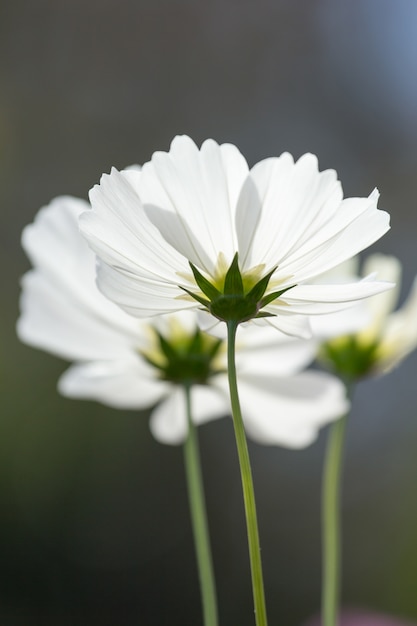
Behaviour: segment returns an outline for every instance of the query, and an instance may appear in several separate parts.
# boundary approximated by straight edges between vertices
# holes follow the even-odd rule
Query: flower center
[[[150,350],[140,352],[146,361],[158,370],[160,378],[176,384],[208,384],[210,378],[222,371],[219,355],[221,351],[223,340],[211,336],[197,329],[192,333],[183,331],[168,338],[164,337],[159,331],[152,327],[153,345]]]

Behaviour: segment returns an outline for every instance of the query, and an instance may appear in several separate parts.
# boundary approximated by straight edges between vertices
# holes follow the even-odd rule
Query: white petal
[[[185,441],[188,431],[184,390],[177,387],[172,389],[167,398],[155,408],[152,414],[150,424],[151,432],[156,439],[162,443],[174,445],[182,443]],[[191,391],[191,406],[193,421],[197,424],[199,424],[227,415],[228,411],[228,404],[227,399],[222,392],[214,389],[208,386],[194,386]]]
[[[382,328],[386,318],[392,312],[396,305],[399,297],[401,277],[401,264],[396,257],[380,254],[374,254],[366,258],[363,267],[363,275],[375,273],[379,279],[393,283],[395,285],[392,289],[371,298],[366,302],[372,318],[372,325],[377,335]]]
[[[226,416],[230,414],[230,406],[229,395],[221,392],[215,387],[208,385],[194,385],[191,391],[191,404],[193,421],[198,425]]]
[[[76,259],[81,256],[82,260],[92,255],[83,241],[77,234],[78,230],[77,219],[81,212],[89,208],[89,204],[83,200],[68,196],[61,196],[52,200],[49,205],[42,207],[38,212],[33,223],[26,226],[22,233],[22,246],[33,264],[51,271],[60,271],[62,264],[74,265],[73,252]],[[56,259],[60,263],[51,264],[51,259]]]
[[[61,377],[58,386],[60,393],[68,397],[95,400],[112,407],[123,409],[143,409],[151,406],[166,394],[168,388],[167,384],[154,378],[152,370],[139,358],[120,361],[95,362],[71,366]]]
[[[290,311],[286,310],[284,306],[272,309],[271,305],[263,309],[264,311],[273,313],[273,317],[260,318],[259,320],[254,320],[250,323],[257,323],[269,325],[288,335],[302,339],[310,339],[312,336],[309,320],[306,316],[294,314]]]
[[[236,359],[239,376],[243,374],[272,375],[278,376],[294,374],[311,363],[315,356],[317,349],[316,342],[297,339],[284,334],[269,326],[262,327],[252,324],[239,328],[236,347]]]
[[[189,337],[193,336],[196,331],[199,327],[197,311],[190,310],[181,311],[167,315],[159,316],[152,318],[151,322],[152,328],[165,337],[174,342],[177,336],[183,337],[187,333]]]
[[[141,318],[188,309],[195,309],[200,306],[197,301],[185,299],[182,291],[176,285],[160,284],[143,279],[139,279],[123,270],[113,268],[104,263],[99,263],[97,270],[97,284],[104,295],[122,308],[130,315]]]
[[[408,298],[400,309],[389,316],[379,345],[376,366],[378,370],[383,373],[387,372],[397,365],[409,354],[417,348],[417,277],[414,282]]]
[[[300,448],[310,444],[316,437],[321,426],[344,415],[348,409],[344,387],[338,379],[322,372],[310,371],[286,378],[267,377],[259,378],[252,378],[241,377],[239,381],[239,390],[246,429],[249,436],[258,442],[271,445],[280,445],[292,448]]]
[[[262,256],[260,252],[254,244],[261,220],[262,216],[262,197],[260,191],[256,186],[253,180],[252,176],[248,176],[244,182],[237,206],[236,213],[236,231],[238,240],[239,256],[239,262],[241,270],[249,270],[254,265],[261,263]]]
[[[133,165],[127,166],[120,172],[129,179],[131,172],[140,172],[142,169],[142,165],[136,164],[131,164]]]
[[[95,284],[95,256],[79,233],[77,220],[80,213],[88,204],[74,198],[62,197],[56,199],[39,211],[33,223],[24,229],[22,238],[24,247],[35,267],[22,280],[23,291],[21,299],[21,317],[18,323],[18,333],[22,340],[67,358],[82,359],[106,358],[110,355],[120,356],[137,344],[142,331],[138,322],[125,314],[99,292]]]
[[[291,251],[286,258],[281,260],[278,270],[274,275],[274,279],[297,283],[308,280],[331,269],[336,265],[340,264],[369,246],[389,230],[389,214],[376,208],[377,194],[372,194],[368,199],[351,198],[343,201],[334,217],[327,228],[323,228],[321,232],[307,240],[302,247]],[[289,275],[292,279],[288,280]]]
[[[333,170],[319,173],[316,156],[306,154],[295,164],[290,154],[284,154],[279,158],[267,159],[259,163],[253,168],[242,192],[237,213],[237,227],[241,255],[246,267],[264,263],[269,270],[278,265],[274,278],[283,282],[283,286],[296,283],[310,279],[353,256],[383,235],[389,229],[389,215],[377,209],[378,193],[372,193],[369,198],[354,198],[343,200],[341,187]]]
[[[281,308],[289,307],[295,313],[301,313],[311,315],[328,313],[342,309],[348,306],[349,302],[353,302],[382,292],[393,287],[391,283],[373,280],[373,275],[360,281],[349,283],[324,285],[320,284],[302,285],[298,285],[284,293],[278,300],[274,301],[265,308],[264,310],[279,313]]]
[[[206,311],[198,310],[197,313],[198,325],[200,329],[206,332],[211,335],[215,336],[222,339],[226,339],[227,335],[227,328],[225,323],[216,318]]]
[[[262,209],[262,215],[252,241],[251,250],[251,264],[265,263],[269,267],[276,265],[295,245],[300,246],[322,228],[329,216],[338,206],[343,196],[334,171],[319,173],[316,156],[307,154],[295,164],[290,154],[284,153],[281,157],[267,159],[256,164],[250,173],[250,178],[257,190]],[[259,212],[259,207],[255,207],[255,212]]]
[[[131,179],[113,169],[110,175],[103,175],[100,185],[96,185],[90,192],[90,198],[93,210],[85,211],[80,218],[80,228],[90,245],[105,263],[131,274],[133,279],[144,279],[157,284],[178,284],[177,272],[190,272],[187,260],[168,244],[147,217],[140,199],[131,184]],[[131,177],[141,177],[143,172],[131,172]]]
[[[322,316],[312,316],[311,321],[314,336],[326,339],[342,335],[358,333],[362,331],[366,334],[366,341],[372,341],[371,333],[377,338],[388,314],[394,306],[398,296],[398,286],[394,283],[398,282],[400,269],[397,259],[384,255],[376,254],[369,256],[364,265],[364,275],[370,274],[393,284],[392,288],[380,294],[365,299],[346,309]],[[359,268],[358,257],[354,257],[320,276],[314,282],[318,284],[332,282],[346,283],[358,275]]]
[[[182,388],[171,387],[169,395],[153,410],[150,421],[150,430],[155,439],[161,443],[175,445],[183,443],[187,435],[187,427],[186,408],[184,394]]]
[[[359,255],[350,258],[329,270],[323,274],[318,276],[314,280],[315,283],[322,283],[327,284],[331,283],[352,282],[352,280],[359,277],[360,259]]]
[[[371,318],[368,308],[368,300],[362,300],[351,306],[339,311],[323,315],[315,315],[311,316],[310,321],[314,337],[325,340],[339,336],[357,333],[364,329],[369,325]]]
[[[21,314],[17,326],[17,332],[21,341],[33,346],[44,349],[58,356],[71,360],[88,360],[112,358],[118,358],[128,355],[140,342],[141,329],[138,327],[135,334],[130,332],[129,323],[124,331],[114,326],[111,321],[97,315],[90,309],[83,307],[78,300],[65,293],[65,286],[58,287],[49,278],[36,270],[26,274],[22,280],[22,293],[20,302]],[[124,314],[116,309],[116,313]],[[104,299],[98,291],[99,297]],[[92,289],[96,287],[93,282]]]
[[[220,146],[212,140],[204,141],[200,151],[189,137],[184,136],[175,138],[168,153],[158,152],[153,155],[152,161],[144,166],[136,188],[150,218],[170,244],[182,253],[187,259],[212,275],[220,251],[224,254],[230,263],[237,248],[237,243],[234,228],[234,216],[238,194],[248,171],[247,163],[236,147],[227,144]]]

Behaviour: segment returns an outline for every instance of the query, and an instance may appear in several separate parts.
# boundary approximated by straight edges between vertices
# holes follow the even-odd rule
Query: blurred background
[[[376,185],[381,191],[380,206],[392,214],[392,230],[373,249],[398,256],[404,265],[403,299],[417,271],[416,173],[417,169],[417,3],[413,0],[308,0],[228,0],[116,0],[3,0],[0,4],[0,188],[2,295],[0,337],[1,401],[0,472],[0,624],[6,626],[166,626],[201,624],[199,592],[184,482],[182,449],[157,444],[149,434],[147,414],[114,411],[91,402],[70,401],[57,396],[56,382],[66,363],[18,343],[14,328],[18,313],[19,277],[30,267],[20,247],[20,230],[56,195],[69,194],[84,198],[103,172],[148,160],[155,149],[167,149],[174,134],[187,133],[198,143],[208,137],[237,144],[250,163],[289,149],[297,158],[307,150],[318,154],[321,168],[337,168],[347,196],[367,196]],[[359,385],[348,430],[343,506],[344,530],[344,606],[370,608],[417,620],[417,354],[413,355],[389,376]],[[320,477],[326,432],[312,447],[300,452],[250,445],[258,504],[270,624],[297,626],[320,609]],[[241,492],[231,421],[225,419],[200,428],[200,436],[222,624],[245,626],[254,624]]]

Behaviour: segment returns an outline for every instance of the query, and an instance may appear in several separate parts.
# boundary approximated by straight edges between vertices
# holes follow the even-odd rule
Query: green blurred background
[[[392,231],[373,249],[397,255],[405,266],[403,298],[417,270],[416,172],[417,168],[417,9],[416,0],[298,0],[219,1],[131,0],[3,0],[0,4],[0,169],[2,300],[1,346],[0,527],[0,624],[7,626],[134,626],[193,626],[201,623],[198,586],[184,483],[182,449],[158,445],[149,434],[147,415],[114,411],[94,403],[63,400],[56,394],[56,380],[67,365],[57,359],[17,343],[14,327],[18,312],[19,277],[30,267],[19,245],[20,232],[41,206],[60,193],[86,197],[89,188],[111,167],[143,162],[157,149],[167,149],[174,134],[189,133],[198,143],[207,137],[236,143],[251,163],[289,149],[297,157],[307,150],[319,154],[321,168],[336,167],[347,195],[366,195],[377,185],[381,192],[380,206],[392,213]],[[389,376],[359,386],[348,433],[344,498],[344,605],[372,608],[417,620],[417,358],[415,354]],[[325,433],[316,444],[301,452],[250,445],[258,502],[270,624],[299,625],[320,607],[319,489]],[[200,428],[200,433],[222,624],[245,626],[254,623],[241,494],[231,422],[224,420]]]

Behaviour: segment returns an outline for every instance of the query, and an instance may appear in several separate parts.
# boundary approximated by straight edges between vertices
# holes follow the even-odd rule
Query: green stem
[[[340,595],[341,567],[341,534],[340,505],[342,462],[347,415],[345,415],[331,425],[329,432],[323,473],[322,496],[322,554],[323,562],[322,585],[322,626],[337,626]],[[350,396],[349,387],[347,387],[347,395]]]
[[[267,620],[261,559],[258,527],[253,483],[247,444],[238,394],[235,358],[235,345],[236,333],[238,324],[234,322],[228,322],[228,376],[233,420],[240,467],[245,509],[252,579],[252,585],[256,622],[257,626],[267,626]]]
[[[218,622],[217,600],[209,535],[203,483],[197,434],[191,415],[191,390],[190,385],[184,385],[188,426],[188,435],[184,445],[184,454],[187,485],[197,562],[204,619],[204,626],[217,626]]]

